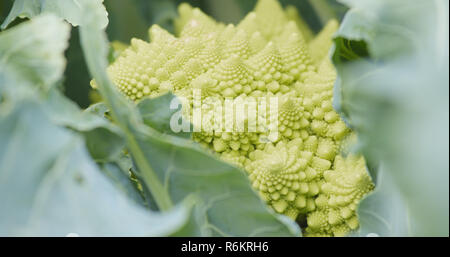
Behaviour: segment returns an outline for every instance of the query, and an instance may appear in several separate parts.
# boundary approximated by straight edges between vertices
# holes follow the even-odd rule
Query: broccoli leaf
[[[180,202],[187,194],[194,193],[203,201],[199,211],[204,213],[205,218],[200,225],[203,229],[202,235],[243,236],[272,236],[289,235],[283,222],[288,218],[282,220],[274,217],[275,216],[252,189],[245,173],[229,164],[220,161],[197,146],[191,141],[164,135],[148,136],[140,142],[140,146],[143,150],[147,159],[160,178],[164,183],[164,189],[168,191],[171,197],[176,202]],[[295,234],[295,228],[291,222],[288,226],[292,229],[291,233]]]
[[[190,215],[191,201],[187,200],[164,214],[152,212],[131,200],[132,196],[127,174],[120,174],[112,169],[112,164],[125,166],[117,152],[123,148],[123,140],[120,130],[105,119],[90,112],[82,112],[78,107],[63,96],[54,86],[61,78],[65,60],[62,53],[67,43],[69,28],[62,20],[50,14],[44,14],[36,17],[10,30],[0,34],[0,58],[1,62],[0,71],[1,98],[0,105],[0,203],[2,209],[0,216],[0,236],[63,236],[73,233],[83,236],[139,235],[162,236],[170,235],[184,229]],[[88,154],[88,147],[92,156],[114,161],[102,165],[102,172]]]
[[[0,33],[0,96],[16,98],[26,93],[30,95],[36,94],[38,89],[50,89],[61,78],[66,62],[63,53],[67,46],[70,28],[67,24],[60,22],[58,18],[53,15],[47,14],[36,18],[25,24],[21,24],[14,28]]]
[[[107,120],[104,116],[91,112],[91,110],[82,111],[77,105],[65,97],[57,90],[51,90],[45,100],[44,106],[46,111],[50,116],[54,124],[67,127],[79,132],[84,136],[88,150],[94,160],[98,162],[104,162],[116,160],[119,156],[124,147],[124,141],[123,136],[119,128]]]
[[[394,183],[392,178],[392,174],[384,171],[382,167],[378,170],[376,182],[377,186],[374,192],[360,203],[358,211],[361,227],[358,232],[359,236],[381,236],[385,237],[390,236],[412,236],[411,226],[412,227],[409,210],[403,197],[398,188]]]
[[[18,17],[24,17],[31,18],[42,13],[52,13],[66,20],[74,26],[82,25],[84,22],[84,14],[88,11],[93,11],[89,10],[83,9],[84,5],[83,2],[89,1],[92,2],[94,10],[101,12],[101,20],[99,20],[99,26],[105,28],[108,23],[108,14],[103,4],[103,0],[63,0],[65,1],[57,0],[16,0],[9,14],[1,26],[3,30],[13,21]]]
[[[105,163],[101,163],[100,167],[104,174],[105,174],[113,181],[114,181],[116,186],[137,203],[147,208],[149,207],[146,201],[146,199],[138,183],[137,179],[131,178],[131,171],[133,167],[132,161],[129,155],[122,153],[120,157],[116,158],[116,160]]]
[[[362,223],[361,230],[367,231],[368,227],[373,228],[368,222],[368,210],[384,218],[391,231],[379,232],[383,235],[448,236],[449,222],[449,169],[448,156],[449,152],[448,137],[449,126],[448,111],[449,56],[448,47],[448,1],[438,0],[434,1],[406,0],[395,1],[341,0],[351,8],[345,17],[335,40],[336,49],[333,58],[339,74],[335,92],[336,107],[359,136],[361,150],[371,163],[378,163],[383,167],[381,187],[361,204],[360,215]],[[409,221],[409,228],[395,229],[404,226],[396,223],[402,219]],[[388,192],[397,192],[394,200]],[[405,215],[401,219],[398,215]]]
[[[52,14],[44,14],[0,34],[0,94],[5,100],[14,102],[29,97],[43,100],[45,110],[55,124],[68,127],[83,133],[87,142],[87,146],[92,156],[98,161],[103,161],[113,159],[119,154],[124,145],[119,129],[110,123],[95,115],[82,111],[78,106],[62,95],[56,87],[62,76],[66,62],[63,52],[67,46],[70,27]]]
[[[87,153],[81,137],[68,130],[54,125],[42,109],[41,105],[32,100],[27,100],[11,109],[3,108],[0,118],[0,203],[4,211],[0,212],[0,236],[64,236],[70,233],[75,233],[81,236],[110,236],[114,235],[139,236],[164,236],[178,231],[186,222],[189,216],[189,205],[184,203],[163,214],[154,213],[137,205],[128,198],[105,176],[98,169]]]

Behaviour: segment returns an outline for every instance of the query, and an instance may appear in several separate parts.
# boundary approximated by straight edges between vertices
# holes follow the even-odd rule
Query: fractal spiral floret
[[[278,133],[274,138],[268,131],[273,128],[254,131],[244,130],[220,131],[210,130],[194,131],[193,139],[209,148],[224,160],[243,168],[248,174],[253,186],[274,210],[295,220],[303,220],[305,234],[309,236],[344,236],[358,227],[357,206],[362,197],[374,188],[367,172],[364,157],[341,154],[352,132],[332,107],[333,89],[336,74],[328,55],[332,42],[332,36],[338,27],[338,22],[331,20],[318,35],[314,36],[299,16],[295,8],[288,7],[285,11],[276,0],[259,0],[253,12],[249,13],[238,25],[226,25],[215,21],[198,9],[185,4],[179,5],[179,17],[175,22],[176,37],[157,25],[150,27],[150,43],[137,39],[132,39],[131,44],[108,68],[109,75],[120,91],[134,102],[148,96],[155,97],[170,91],[181,97],[192,98],[194,90],[201,90],[201,98],[214,97],[223,103],[227,99],[246,99],[253,96],[265,99],[276,97],[278,104],[266,112],[257,105],[257,118],[277,113],[276,129]],[[204,111],[212,107],[205,103],[200,107]],[[248,126],[252,121],[246,118],[244,125]],[[201,126],[192,120],[194,126]]]

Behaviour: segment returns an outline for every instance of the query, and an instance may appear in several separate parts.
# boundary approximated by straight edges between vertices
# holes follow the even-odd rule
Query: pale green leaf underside
[[[162,236],[177,232],[189,218],[189,206],[183,204],[163,214],[154,213],[135,204],[106,177],[89,158],[81,138],[72,132],[52,124],[39,105],[32,101],[26,101],[7,113],[2,113],[0,118],[0,202],[3,210],[0,214],[0,236],[64,236],[70,233],[75,233],[81,236]]]
[[[259,197],[251,188],[246,174],[241,170],[221,161],[209,154],[191,141],[166,135],[153,136],[149,134],[138,142],[153,169],[157,172],[158,176],[164,183],[164,189],[168,191],[174,202],[180,202],[187,194],[194,193],[202,200],[198,211],[205,217],[200,224],[202,235],[241,236],[285,236],[298,234],[298,229],[292,221],[281,220],[263,203]]]
[[[360,219],[361,229],[357,232],[361,236],[380,236],[384,237],[391,236],[412,236],[410,215],[410,211],[398,188],[393,182],[391,174],[387,173],[381,168],[377,175],[377,188],[372,194],[362,201],[359,207],[358,212]]]
[[[56,90],[52,90],[47,96],[44,106],[45,110],[49,115],[53,123],[58,125],[67,127],[81,133],[84,137],[89,152],[93,159],[98,162],[104,162],[116,160],[122,152],[125,144],[122,133],[119,128],[110,122],[101,114],[94,113],[90,109],[83,111],[74,103],[72,102]]]
[[[64,56],[64,50],[67,49],[70,27],[54,15],[47,14],[36,18],[29,22],[25,23],[6,31],[0,32],[0,95],[7,94],[11,97],[16,97],[27,92],[39,89],[47,89],[54,85],[61,77],[65,67],[66,62]]]
[[[387,236],[401,235],[426,236],[449,236],[449,169],[448,156],[449,152],[448,123],[449,81],[448,22],[449,18],[448,1],[440,0],[427,1],[415,0],[382,0],[378,1],[360,0],[341,0],[351,8],[345,17],[337,34],[336,49],[333,58],[338,71],[338,78],[335,91],[336,105],[350,125],[358,134],[362,151],[371,163],[379,163],[383,168],[384,176],[378,192],[367,197],[361,204],[360,214],[362,231],[374,230],[373,217],[384,217],[378,221],[380,233]],[[365,42],[367,49],[367,56],[361,54],[364,50],[359,42]],[[400,221],[408,221],[408,226]],[[384,230],[382,224],[387,224]]]
[[[101,12],[101,14],[98,25],[104,29],[108,23],[108,14],[103,4],[103,0],[21,0],[16,0],[9,14],[1,26],[3,30],[13,21],[18,17],[25,18],[23,17],[31,18],[42,13],[51,13],[64,19],[74,26],[82,25],[85,22],[84,17],[85,13],[95,11]],[[89,1],[95,4],[94,9],[88,10],[84,8],[86,1]]]
[[[65,62],[63,51],[66,47],[70,27],[56,16],[46,13],[0,34],[0,80],[2,101],[0,107],[0,205],[3,209],[0,213],[0,236],[64,236],[71,233],[75,233],[81,236],[167,236],[179,231],[189,219],[191,204],[185,201],[164,214],[150,211],[130,199],[131,195],[127,174],[114,173],[110,163],[105,164],[102,172],[88,154],[87,148],[92,156],[98,160],[108,161],[114,159],[114,163],[121,164],[118,153],[123,148],[123,141],[120,130],[102,117],[90,112],[83,112],[73,103],[62,95],[57,88],[52,87],[61,77]]]

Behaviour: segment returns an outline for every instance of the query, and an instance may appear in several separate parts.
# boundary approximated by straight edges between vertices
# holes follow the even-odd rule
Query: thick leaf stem
[[[168,194],[168,193],[160,182],[156,174],[150,166],[146,159],[144,154],[133,136],[127,136],[128,140],[128,145],[130,150],[139,169],[142,171],[141,174],[145,183],[145,184],[149,185],[149,189],[159,208],[161,210],[165,211],[171,209],[173,206],[173,204]]]
[[[167,192],[148,162],[133,133],[132,125],[133,111],[127,102],[114,91],[112,82],[108,78],[106,71],[107,64],[106,59],[106,48],[107,42],[104,33],[101,31],[87,27],[80,27],[81,42],[88,67],[98,86],[100,93],[104,99],[105,104],[109,108],[112,117],[125,134],[128,147],[131,154],[135,161],[137,166],[157,205],[160,210],[165,211],[172,208],[173,204]],[[93,45],[92,41],[95,42],[102,45]]]

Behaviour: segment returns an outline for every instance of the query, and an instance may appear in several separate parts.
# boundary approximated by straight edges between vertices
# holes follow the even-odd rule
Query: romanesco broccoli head
[[[123,94],[135,102],[147,96],[154,97],[170,91],[177,95],[191,100],[195,90],[201,90],[201,99],[212,97],[223,104],[227,99],[244,100],[253,97],[264,99],[256,105],[257,118],[270,117],[275,113],[277,134],[274,138],[269,132],[274,129],[273,125],[253,132],[248,129],[253,120],[247,116],[244,120],[245,130],[237,130],[232,126],[230,131],[206,129],[193,133],[193,139],[209,148],[224,160],[241,167],[247,172],[253,186],[275,211],[295,219],[306,218],[306,234],[312,236],[341,236],[358,227],[356,208],[361,198],[373,188],[363,157],[349,155],[345,158],[341,152],[346,139],[352,133],[332,107],[333,89],[336,73],[328,55],[332,42],[332,36],[339,24],[333,20],[315,37],[292,6],[284,10],[276,0],[259,0],[253,12],[249,13],[238,25],[227,25],[217,22],[196,8],[183,3],[179,7],[179,17],[175,22],[176,37],[155,24],[149,29],[150,43],[137,39],[132,39],[131,44],[108,68],[109,75]],[[199,121],[191,120],[194,126],[212,128],[210,116]],[[199,106],[204,114],[215,107],[207,101]],[[270,102],[269,98],[276,98],[278,104],[267,109],[263,107]],[[220,120],[227,127],[229,121],[226,117]]]

